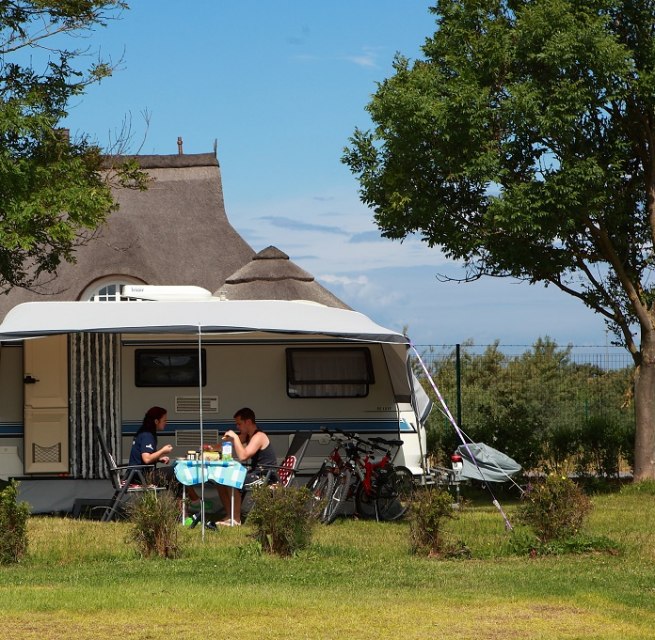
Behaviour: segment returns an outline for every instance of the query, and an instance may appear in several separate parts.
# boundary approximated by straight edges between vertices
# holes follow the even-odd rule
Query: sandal
[[[241,522],[236,520],[226,519],[228,520],[217,521],[215,524],[217,525],[229,527],[236,526],[241,526]]]

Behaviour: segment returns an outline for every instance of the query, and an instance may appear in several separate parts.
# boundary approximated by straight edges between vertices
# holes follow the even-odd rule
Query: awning
[[[301,302],[276,300],[216,301],[175,301],[106,303],[67,301],[30,302],[18,305],[9,312],[0,326],[0,340],[12,340],[56,334],[84,332],[127,333],[213,333],[266,332],[289,334],[308,334],[329,336],[355,340],[408,345],[408,339],[401,334],[378,325],[366,316],[354,311]]]

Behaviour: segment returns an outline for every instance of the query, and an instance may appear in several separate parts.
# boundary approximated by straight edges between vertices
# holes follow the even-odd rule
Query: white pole
[[[204,467],[204,440],[203,417],[203,392],[202,394],[203,382],[202,351],[202,331],[200,323],[198,326],[198,359],[199,399],[199,416],[200,438],[200,463],[199,467],[201,475],[201,507],[200,511],[201,515],[202,536],[203,542],[205,535],[205,490]]]

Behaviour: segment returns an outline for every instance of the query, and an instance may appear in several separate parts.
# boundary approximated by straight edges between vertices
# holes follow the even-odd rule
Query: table
[[[231,487],[231,506],[230,521],[234,522],[234,489],[241,489],[244,483],[247,469],[237,461],[189,460],[176,460],[174,464],[174,472],[177,479],[184,487],[210,482],[217,484]],[[183,506],[183,521],[185,516]]]

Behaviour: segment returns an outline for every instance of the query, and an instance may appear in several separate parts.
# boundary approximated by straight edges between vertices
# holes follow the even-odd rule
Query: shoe
[[[201,522],[201,518],[200,513],[197,513],[192,516],[186,519],[185,526],[189,526],[190,530],[194,528]],[[217,525],[209,520],[204,523],[205,529],[213,530],[217,530]]]
[[[189,523],[189,528],[192,529],[196,527],[201,520],[201,516],[200,512],[194,514],[189,518],[185,521],[185,525],[188,521]]]

